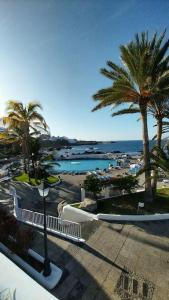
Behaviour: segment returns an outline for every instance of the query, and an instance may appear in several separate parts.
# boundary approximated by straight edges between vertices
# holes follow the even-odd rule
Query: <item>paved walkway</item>
[[[53,290],[53,294],[61,300],[93,300],[124,299],[165,300],[169,299],[169,221],[128,224],[112,224],[100,221],[96,221],[83,224],[83,232],[87,239],[86,244],[79,246],[49,235],[49,255],[52,261],[54,262],[64,270],[63,278],[57,287]],[[42,253],[42,235],[40,232],[37,236],[34,248],[40,253]]]
[[[1,203],[11,208],[12,211],[13,207],[13,197],[9,195],[9,189],[10,185],[14,186],[16,188],[17,194],[20,198],[19,199],[19,206],[22,208],[30,210],[41,212],[43,211],[43,202],[36,188],[29,187],[26,185],[22,183],[12,182],[14,183],[7,182],[5,183],[1,183],[0,186],[0,203]],[[78,186],[74,186],[66,182],[64,182],[61,186],[57,187],[50,188],[49,196],[46,198],[47,208],[47,213],[51,215],[57,216],[58,214],[57,208],[59,203],[63,201],[65,201],[68,203],[72,203],[79,202],[80,200],[80,187]]]

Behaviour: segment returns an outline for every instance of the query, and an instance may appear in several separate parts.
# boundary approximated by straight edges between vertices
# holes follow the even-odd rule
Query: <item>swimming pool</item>
[[[76,160],[65,160],[57,161],[58,164],[59,162],[59,166],[54,164],[52,168],[54,172],[73,172],[77,173],[91,171],[95,171],[97,168],[102,170],[108,168],[110,164],[115,167],[117,164],[116,160],[108,159],[82,159],[84,160],[80,159]]]

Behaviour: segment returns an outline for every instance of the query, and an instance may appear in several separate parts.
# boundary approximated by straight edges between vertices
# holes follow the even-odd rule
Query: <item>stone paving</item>
[[[128,224],[107,223],[102,221],[82,224],[82,232],[86,238],[86,243],[81,245],[73,244],[69,242],[53,236],[48,236],[49,242],[49,256],[53,262],[63,269],[64,273],[60,283],[52,292],[56,296],[61,300],[93,300],[124,299],[165,300],[169,299],[169,221]],[[42,254],[42,234],[38,233],[34,247],[35,250]]]

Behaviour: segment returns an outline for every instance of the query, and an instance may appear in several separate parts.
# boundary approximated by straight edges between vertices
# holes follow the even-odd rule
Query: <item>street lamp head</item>
[[[49,187],[47,183],[43,180],[39,186],[38,189],[39,193],[41,197],[46,197],[48,195],[49,191]]]

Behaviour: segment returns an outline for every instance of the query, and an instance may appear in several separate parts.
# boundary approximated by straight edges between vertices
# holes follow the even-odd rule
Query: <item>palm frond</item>
[[[27,106],[28,115],[32,114],[32,112],[36,111],[38,109],[42,110],[42,106],[39,102],[33,101],[31,102],[29,102]]]
[[[21,102],[14,100],[9,100],[7,103],[7,105],[6,110],[9,111],[14,111],[18,112],[23,111],[24,108],[22,102]]]
[[[140,113],[140,109],[138,108],[130,108],[126,109],[123,109],[113,113],[112,116],[112,117],[117,116],[124,115],[125,114],[129,114]]]

